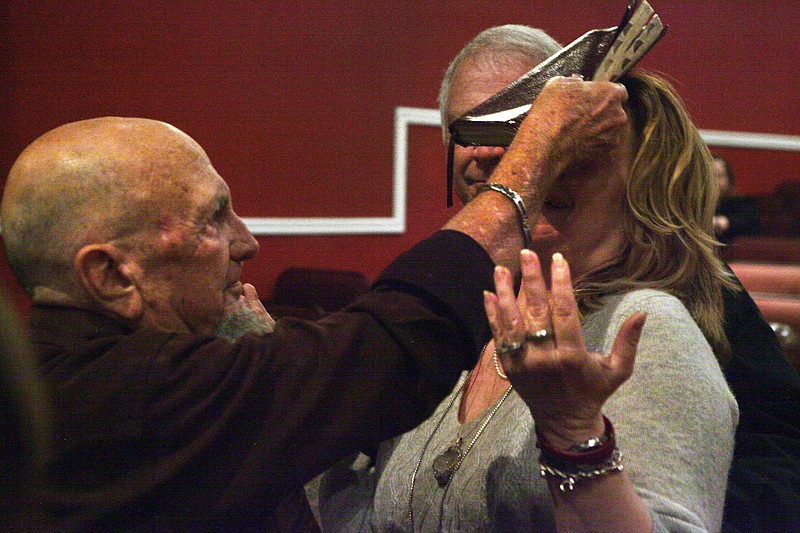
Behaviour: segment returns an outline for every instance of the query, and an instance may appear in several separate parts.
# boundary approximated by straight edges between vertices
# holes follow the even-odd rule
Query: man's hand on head
[[[520,128],[511,151],[517,143],[523,151],[545,159],[541,164],[543,172],[542,178],[559,176],[567,167],[577,162],[589,161],[607,154],[609,150],[618,145],[628,121],[623,105],[627,100],[627,89],[619,83],[584,81],[578,77],[564,77],[558,76],[549,80],[533,103],[531,110]]]

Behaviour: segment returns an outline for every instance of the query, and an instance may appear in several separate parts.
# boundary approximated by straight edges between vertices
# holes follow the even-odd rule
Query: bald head
[[[165,209],[173,216],[180,212],[181,197],[187,187],[183,177],[188,176],[198,167],[211,167],[207,157],[199,145],[184,133],[165,123],[148,119],[105,117],[66,124],[44,134],[24,150],[12,167],[7,180],[0,208],[0,221],[9,260],[20,282],[32,296],[42,287],[73,294],[77,288],[72,270],[75,253],[86,244],[121,241],[155,228],[162,223]],[[156,197],[170,199],[166,201],[155,201]]]

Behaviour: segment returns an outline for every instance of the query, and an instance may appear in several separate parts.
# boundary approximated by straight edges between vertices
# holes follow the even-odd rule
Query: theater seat
[[[800,264],[783,264],[759,262],[731,261],[729,265],[745,287],[751,293],[761,293],[777,295],[792,295],[800,297]]]
[[[759,262],[763,263],[800,264],[800,238],[784,236],[763,236],[738,236],[727,246],[721,248],[720,255],[723,259],[729,262]]]
[[[800,371],[800,264],[782,264],[736,261],[728,264],[751,295],[762,314],[775,331],[784,353],[796,368]]]
[[[345,307],[368,289],[370,284],[366,276],[359,272],[344,270],[305,268],[292,267],[285,270],[278,276],[272,298],[263,303],[273,317],[293,317],[307,319],[319,318],[330,312]]]

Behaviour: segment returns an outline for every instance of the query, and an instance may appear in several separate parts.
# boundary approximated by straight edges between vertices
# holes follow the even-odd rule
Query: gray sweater
[[[649,315],[640,341],[633,376],[608,400],[603,412],[613,421],[626,469],[636,489],[652,511],[656,531],[719,531],[728,472],[739,410],[708,343],[684,306],[674,297],[655,290],[640,290],[607,299],[603,308],[587,317],[582,324],[588,349],[609,353],[621,323],[634,312],[643,311]],[[481,415],[462,427],[457,418],[459,397],[443,417],[451,398],[446,398],[431,418],[407,434],[383,444],[374,466],[360,470],[340,465],[323,476],[319,488],[319,510],[323,531],[409,531],[409,486],[412,473],[419,463],[413,497],[415,530],[437,531],[441,514],[441,531],[555,531],[552,503],[546,483],[538,474],[534,422],[524,402],[513,390],[469,451],[446,490],[439,487],[432,474],[432,459],[454,442],[460,429],[468,443],[485,419]],[[439,420],[440,424],[420,462],[421,451]],[[452,393],[457,396],[466,373]]]

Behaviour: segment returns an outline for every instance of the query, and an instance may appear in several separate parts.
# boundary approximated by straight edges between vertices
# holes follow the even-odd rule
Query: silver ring
[[[495,348],[498,355],[507,355],[515,353],[519,351],[522,347],[524,343],[522,342],[511,342],[507,343],[498,343]]]
[[[552,332],[546,329],[541,329],[527,335],[526,336],[525,340],[534,344],[541,343],[546,341],[553,336]]]

